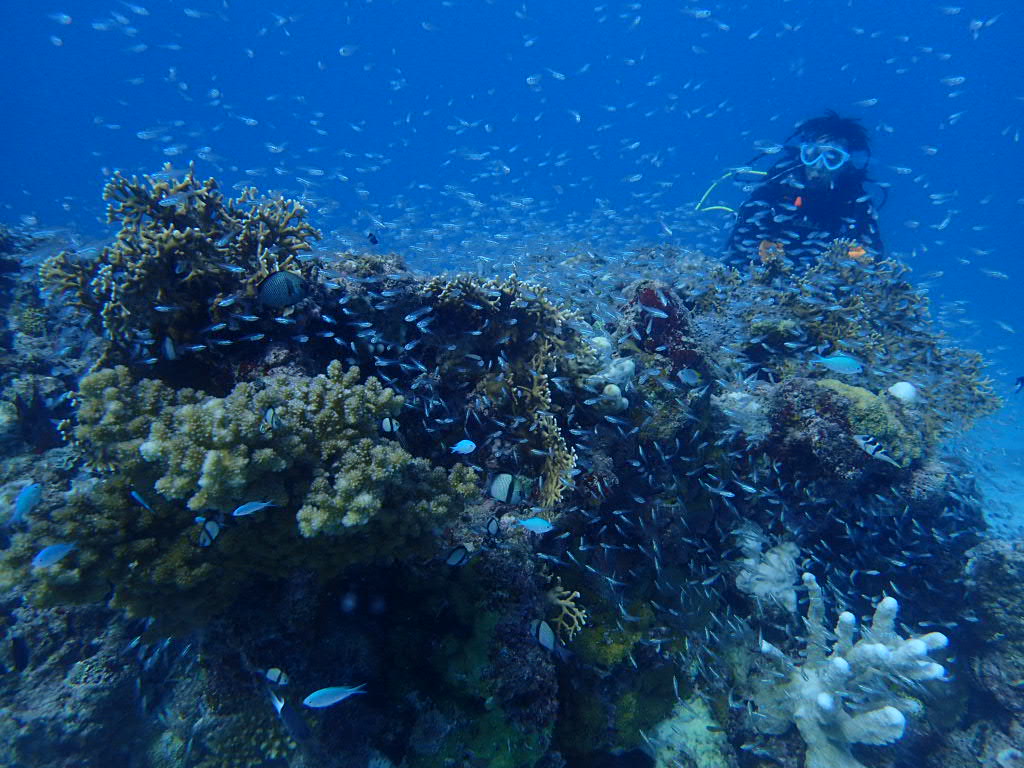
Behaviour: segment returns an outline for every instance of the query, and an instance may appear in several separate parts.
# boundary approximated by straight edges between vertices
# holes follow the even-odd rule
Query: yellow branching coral
[[[564,492],[571,484],[571,474],[576,465],[576,452],[568,447],[555,420],[550,414],[545,413],[536,418],[547,454],[544,464],[540,503],[544,508],[554,507],[561,499]]]
[[[558,616],[553,619],[553,623],[562,641],[566,643],[570,642],[585,625],[588,617],[587,611],[576,603],[581,594],[577,591],[571,591],[563,588],[560,577],[556,577],[555,583],[547,592],[548,601],[559,610]]]
[[[114,602],[140,615],[156,615],[171,624],[198,621],[223,610],[254,573],[277,577],[299,566],[331,576],[348,565],[383,558],[431,556],[434,552],[433,533],[476,492],[476,475],[461,464],[446,472],[380,434],[380,419],[398,414],[403,399],[373,378],[360,382],[360,372],[334,361],[320,376],[272,375],[253,383],[240,383],[222,399],[152,380],[135,381],[126,368],[105,369],[84,377],[77,400],[76,446],[93,465],[106,470],[104,477],[72,493],[67,504],[34,529],[31,539],[22,534],[5,555],[8,563],[25,570],[40,540],[75,541],[78,549],[62,566],[37,574],[35,592],[45,601],[93,599],[114,585]],[[272,502],[272,507],[253,515],[232,519],[234,509],[250,501]],[[216,539],[203,545],[196,517],[217,522]]]
[[[301,204],[285,199],[259,200],[254,189],[246,188],[236,200],[223,197],[213,179],[199,182],[192,167],[179,179],[147,177],[142,180],[116,173],[105,189],[109,221],[121,224],[114,244],[105,247],[95,259],[84,259],[66,250],[46,260],[40,267],[41,281],[50,289],[70,295],[72,302],[87,311],[89,320],[122,356],[135,350],[141,338],[180,340],[219,316],[213,310],[228,296],[254,296],[258,285],[272,272],[288,270],[308,279],[316,266],[296,259],[320,233],[304,220],[307,212]]]

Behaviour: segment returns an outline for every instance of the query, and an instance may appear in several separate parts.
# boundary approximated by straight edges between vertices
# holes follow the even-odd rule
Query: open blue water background
[[[166,162],[216,176],[225,188],[241,183],[306,198],[320,227],[342,239],[380,230],[384,245],[411,246],[441,266],[450,243],[473,236],[498,251],[529,235],[536,246],[585,242],[609,252],[647,241],[712,248],[729,219],[692,215],[693,204],[726,169],[747,163],[760,147],[784,140],[796,122],[829,107],[864,120],[874,143],[873,177],[890,188],[880,221],[889,250],[912,265],[956,335],[987,354],[996,383],[1012,404],[975,436],[971,450],[987,462],[997,503],[1019,505],[1020,401],[1011,395],[1013,379],[1024,374],[1019,352],[1024,323],[1020,291],[1024,229],[1024,66],[1024,8],[1012,0],[978,2],[770,0],[749,3],[424,1],[280,2],[221,0],[6,3],[0,37],[0,136],[5,184],[0,192],[0,219],[71,231],[83,238],[104,236],[102,186],[112,169],[153,173]],[[743,193],[723,186],[722,201],[739,203]]]

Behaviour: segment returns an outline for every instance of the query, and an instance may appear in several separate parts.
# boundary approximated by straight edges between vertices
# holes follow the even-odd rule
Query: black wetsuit
[[[759,245],[765,240],[783,245],[786,257],[798,264],[809,265],[836,237],[854,240],[876,258],[883,254],[883,246],[880,236],[874,204],[863,188],[864,175],[854,170],[839,174],[831,187],[808,182],[805,167],[797,160],[789,158],[776,164],[737,212],[737,220],[726,246],[725,261],[740,268],[758,257]]]

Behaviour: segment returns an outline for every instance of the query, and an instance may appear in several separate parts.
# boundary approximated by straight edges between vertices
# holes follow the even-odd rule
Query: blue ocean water
[[[7,184],[0,191],[0,223],[57,232],[59,238],[82,246],[110,239],[100,192],[113,171],[140,174],[194,164],[200,177],[214,176],[225,190],[246,185],[305,201],[329,245],[364,244],[367,232],[430,272],[461,265],[467,244],[503,269],[537,251],[585,247],[608,254],[658,242],[716,252],[732,223],[729,214],[694,212],[696,203],[715,180],[786,139],[798,122],[830,108],[864,122],[872,142],[871,176],[887,198],[879,216],[886,247],[928,287],[933,311],[950,337],[983,353],[996,389],[1008,403],[957,446],[971,459],[1001,531],[1024,529],[1020,441],[1024,394],[1014,395],[1014,380],[1023,374],[1020,246],[1024,239],[1024,66],[1020,54],[1024,25],[1020,4],[1009,0],[966,3],[779,0],[763,2],[504,2],[500,0],[297,2],[202,0],[97,3],[83,2],[9,4],[4,13],[0,136]],[[745,192],[726,182],[712,193],[717,202],[737,207]]]
[[[978,337],[984,345],[1011,345],[1014,338],[991,321],[1021,326],[1013,282],[986,277],[981,268],[1002,270],[1021,237],[1020,157],[1024,102],[1016,91],[1022,65],[1015,51],[1021,33],[1019,11],[1010,0],[957,6],[923,2],[904,14],[873,2],[790,2],[690,5],[647,3],[560,4],[371,2],[102,4],[69,2],[50,10],[23,3],[7,9],[2,64],[8,73],[0,104],[7,119],[0,128],[9,180],[1,202],[9,217],[36,216],[42,224],[96,231],[103,214],[96,195],[110,170],[155,171],[166,162],[216,175],[224,187],[243,182],[330,202],[327,228],[362,230],[416,205],[424,217],[460,219],[467,211],[458,194],[474,195],[496,219],[511,216],[510,203],[527,200],[515,216],[542,216],[549,230],[598,217],[604,238],[668,238],[664,231],[726,169],[747,163],[759,147],[784,140],[795,123],[828,107],[865,121],[874,142],[873,178],[891,187],[881,218],[887,243],[921,274],[939,271],[933,295],[985,304]]]

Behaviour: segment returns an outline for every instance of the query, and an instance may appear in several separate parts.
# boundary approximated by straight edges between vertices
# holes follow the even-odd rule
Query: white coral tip
[[[925,656],[928,651],[927,645],[920,638],[913,638],[905,641],[898,649],[895,655],[897,658],[908,660]]]
[[[832,712],[835,706],[834,697],[826,692],[822,691],[817,694],[816,701],[818,708],[826,712]]]
[[[921,680],[928,680],[939,679],[945,676],[946,671],[942,665],[934,662],[923,663],[921,667],[910,676],[914,679]]]
[[[888,615],[894,615],[897,613],[899,605],[897,600],[891,596],[885,596],[878,604],[876,608],[876,612],[881,612]]]
[[[850,742],[878,745],[889,744],[901,738],[904,732],[906,722],[905,717],[898,709],[892,706],[887,706],[874,710],[862,713],[851,718],[844,727],[844,732]]]
[[[939,632],[932,632],[921,636],[918,639],[922,641],[930,651],[947,647],[949,641],[945,635]]]

